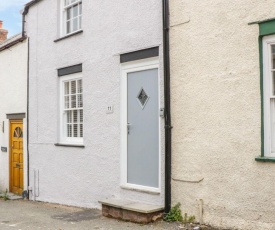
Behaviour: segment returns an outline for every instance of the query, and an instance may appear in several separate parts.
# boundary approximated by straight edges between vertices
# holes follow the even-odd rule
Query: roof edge
[[[33,0],[29,2],[25,5],[22,15],[23,14],[24,15],[28,14],[29,10],[30,7],[34,5],[40,1],[42,0]]]
[[[27,39],[27,36],[22,36],[24,37],[21,37],[7,44],[2,47],[0,47],[0,52],[1,52],[21,42],[22,42]]]

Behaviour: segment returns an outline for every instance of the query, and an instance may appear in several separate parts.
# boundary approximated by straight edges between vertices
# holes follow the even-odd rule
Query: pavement
[[[0,198],[0,230],[43,230],[73,230],[77,229],[82,230],[122,230],[126,229],[136,230],[140,229],[147,230],[157,230],[164,229],[169,230],[184,229],[177,223],[168,223],[163,221],[159,221],[148,225],[141,225],[103,217],[100,210],[92,209],[86,209],[46,203],[23,200],[11,200],[5,201]]]

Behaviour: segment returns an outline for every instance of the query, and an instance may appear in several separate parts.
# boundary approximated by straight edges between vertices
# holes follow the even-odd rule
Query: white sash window
[[[67,35],[75,32],[81,29],[82,25],[82,0],[63,0],[63,35]]]
[[[81,77],[77,77],[81,74],[74,74],[69,76],[61,78],[61,142],[68,143],[83,143],[83,92],[82,81]]]
[[[264,106],[264,147],[265,145],[264,154],[267,157],[275,157],[275,36],[268,36],[263,39],[263,80],[264,86],[263,84]]]

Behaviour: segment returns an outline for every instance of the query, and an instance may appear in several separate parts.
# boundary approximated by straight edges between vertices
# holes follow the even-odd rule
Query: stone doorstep
[[[159,206],[140,203],[130,201],[126,201],[111,199],[106,199],[98,202],[102,204],[102,215],[106,217],[109,217],[122,220],[138,223],[144,223],[142,224],[153,222],[162,217],[163,215],[163,207]]]

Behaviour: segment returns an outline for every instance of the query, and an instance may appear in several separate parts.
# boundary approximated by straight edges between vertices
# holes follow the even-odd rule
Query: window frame
[[[61,30],[60,37],[67,36],[77,33],[82,30],[82,15],[83,13],[81,9],[81,14],[78,14],[78,27],[75,31],[67,32],[67,10],[72,7],[81,3],[81,8],[82,6],[82,0],[76,0],[75,2],[68,4],[70,5],[65,5],[65,1],[67,0],[60,0],[61,2],[61,19],[60,17],[61,25]],[[80,19],[81,17],[81,25],[80,22],[79,17]],[[71,27],[73,27],[73,23],[71,25]],[[73,21],[73,16],[71,20],[72,21]]]
[[[275,35],[272,35],[268,36],[264,36],[262,40],[262,44],[263,48],[262,50],[263,54],[263,81],[264,113],[264,156],[267,157],[271,157],[275,158],[275,150],[273,153],[272,150],[272,143],[271,136],[272,138],[271,117],[272,110],[271,107],[271,99],[275,99],[275,95],[272,96],[272,75],[275,71],[272,67],[272,45],[275,45]],[[273,113],[275,113],[275,107],[274,109]],[[272,135],[275,135],[275,131],[274,129],[274,134]]]
[[[60,103],[59,118],[60,122],[59,131],[59,143],[62,144],[82,145],[83,145],[84,141],[84,106],[82,105],[83,116],[83,120],[82,125],[83,123],[83,137],[67,137],[66,132],[66,125],[65,121],[66,117],[65,112],[66,110],[64,104],[65,106],[64,94],[65,96],[65,82],[76,80],[81,80],[82,82],[82,104],[83,102],[83,82],[82,73],[76,73],[72,74],[60,77],[59,82],[60,80],[60,90],[59,97]]]

